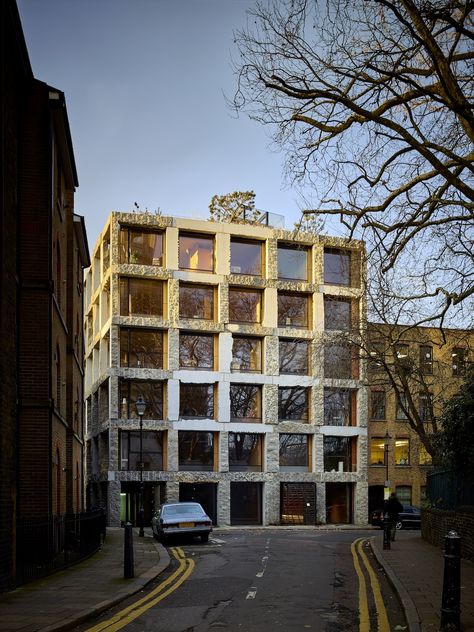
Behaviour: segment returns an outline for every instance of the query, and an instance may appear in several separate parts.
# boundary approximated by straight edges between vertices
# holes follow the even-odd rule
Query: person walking
[[[390,538],[393,542],[395,538],[396,526],[398,519],[399,513],[403,511],[403,506],[399,501],[397,497],[395,492],[391,492],[389,499],[385,501],[384,506],[384,516],[389,522]]]

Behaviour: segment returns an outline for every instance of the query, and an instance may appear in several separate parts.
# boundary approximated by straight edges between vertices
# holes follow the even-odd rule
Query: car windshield
[[[168,516],[187,515],[199,513],[203,513],[199,506],[195,505],[172,505],[174,506],[163,507],[163,515]]]

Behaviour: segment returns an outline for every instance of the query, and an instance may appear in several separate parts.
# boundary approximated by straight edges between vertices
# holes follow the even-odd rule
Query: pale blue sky
[[[257,208],[286,215],[286,226],[290,228],[299,217],[301,198],[294,188],[285,187],[282,176],[283,155],[271,150],[267,130],[244,115],[236,118],[226,105],[224,94],[233,95],[234,79],[230,65],[234,30],[245,24],[246,11],[252,0],[17,0],[33,71],[37,78],[65,92],[79,178],[75,207],[77,212],[85,216],[91,250],[110,210],[130,210],[135,202],[151,211],[159,206],[164,214],[207,217],[211,196],[237,190],[255,190]]]

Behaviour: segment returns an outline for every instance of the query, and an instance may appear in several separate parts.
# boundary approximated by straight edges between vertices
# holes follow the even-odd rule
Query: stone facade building
[[[262,224],[228,223],[141,214],[112,212],[95,246],[85,285],[87,456],[89,505],[107,507],[109,525],[136,521],[142,488],[146,525],[162,501],[197,499],[204,505],[216,525],[250,525],[340,523],[367,524],[367,408],[365,367],[358,354],[340,338],[365,324],[363,243],[352,240],[289,231]],[[136,405],[139,397],[147,403],[141,420]]]

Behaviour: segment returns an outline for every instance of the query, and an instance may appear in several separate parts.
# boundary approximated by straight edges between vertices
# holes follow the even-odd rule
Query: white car
[[[201,505],[196,502],[178,502],[176,503],[164,503],[152,518],[152,524],[153,536],[164,543],[169,536],[183,534],[200,537],[202,542],[207,542],[212,531],[212,523],[211,519],[205,512]]]

